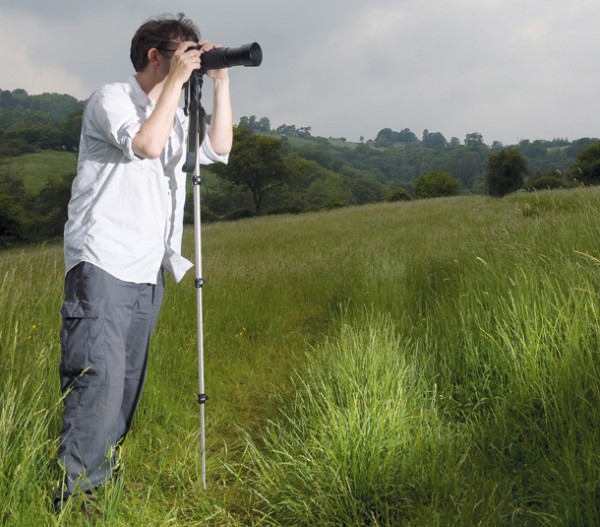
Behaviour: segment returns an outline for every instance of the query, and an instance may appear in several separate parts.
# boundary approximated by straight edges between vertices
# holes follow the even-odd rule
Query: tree
[[[430,198],[437,197],[452,196],[460,194],[460,185],[459,181],[455,179],[448,173],[440,170],[433,170],[427,174],[418,177],[415,181],[415,191],[417,198]]]
[[[485,162],[483,162],[477,152],[469,148],[462,147],[447,149],[439,159],[436,167],[447,172],[460,181],[463,187],[467,188],[471,187],[476,179],[483,174],[485,167]]]
[[[289,178],[278,197],[278,203],[272,211],[281,212],[299,212],[307,210],[319,210],[336,206],[345,206],[355,201],[345,177],[338,173],[313,160],[306,159],[295,152],[286,155],[284,160]]]
[[[544,158],[547,154],[547,148],[545,142],[540,140],[536,140],[532,142],[528,140],[521,140],[518,146],[525,157],[530,158]]]
[[[294,125],[281,124],[275,131],[275,133],[282,136],[290,137],[294,137],[311,138],[311,126],[306,126],[298,128]]]
[[[410,195],[403,187],[399,187],[390,191],[383,197],[386,202],[405,201],[409,201],[412,199]]]
[[[277,187],[282,186],[288,176],[281,152],[282,146],[281,140],[277,138],[255,134],[245,126],[237,126],[234,131],[234,142],[228,165],[217,164],[213,166],[214,171],[234,184],[246,188],[250,191],[256,215],[262,214],[265,198]]]
[[[411,143],[417,143],[418,139],[416,135],[408,128],[404,128],[399,132],[395,132],[394,137],[395,142],[410,144]]]
[[[79,108],[66,116],[62,126],[62,138],[63,146],[66,150],[73,151],[78,151],[79,145],[83,112],[83,108]]]
[[[247,116],[242,116],[239,123],[240,125],[248,128],[252,130],[254,130],[256,125],[256,117],[257,116],[253,115],[249,117]]]
[[[26,215],[24,210],[19,203],[15,202],[13,197],[5,193],[0,193],[0,247],[9,243],[22,240],[24,236],[24,226],[26,222]]]
[[[346,206],[349,202],[342,197],[343,184],[344,184],[342,177],[338,174],[331,173],[329,177],[316,179],[310,184],[305,193],[305,198],[307,205],[307,210],[317,210],[337,208]]]
[[[560,188],[569,188],[573,186],[572,182],[568,181],[560,171],[554,171],[544,174],[538,174],[529,177],[524,188],[529,191],[540,190],[546,190]]]
[[[596,185],[600,184],[600,141],[587,146],[577,154],[575,162],[571,170],[572,177],[582,182],[586,185]]]
[[[429,148],[443,148],[447,146],[447,141],[443,135],[439,132],[429,132],[426,128],[423,133],[422,141],[422,145]]]
[[[258,131],[269,132],[271,131],[271,124],[269,118],[265,117],[262,117],[258,122],[256,125],[256,128]]]
[[[38,216],[35,220],[34,225],[35,232],[31,237],[40,237],[43,239],[62,237],[64,226],[68,218],[68,206],[71,195],[71,190],[72,184],[75,174],[64,174],[60,179],[56,178],[50,178],[35,198],[33,205],[35,212]]]
[[[507,194],[522,188],[525,176],[528,172],[527,162],[521,152],[516,149],[508,149],[491,154],[488,159],[488,163],[486,173],[486,183],[489,195],[496,197],[502,197]]]
[[[249,116],[251,117],[243,116],[240,119],[240,125],[244,126],[252,130],[264,132],[271,132],[271,126],[270,121],[267,117],[263,117],[257,120],[255,115]]]
[[[470,133],[466,134],[464,142],[465,146],[480,146],[484,145],[483,135],[477,132],[473,132],[475,133]]]
[[[26,226],[28,218],[26,212],[25,205],[27,198],[22,179],[19,178],[3,170],[0,174],[0,246],[15,242],[22,241],[25,237]]]
[[[382,183],[371,177],[361,177],[351,182],[350,188],[356,202],[356,203],[360,205],[368,203],[380,202],[382,199],[387,189]]]
[[[379,131],[374,141],[375,144],[380,147],[387,147],[405,144],[417,143],[418,139],[414,133],[410,129],[406,128],[398,132],[394,131],[390,128],[384,128]]]

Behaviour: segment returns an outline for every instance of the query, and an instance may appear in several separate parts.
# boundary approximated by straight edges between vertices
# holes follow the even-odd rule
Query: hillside
[[[463,141],[453,137],[449,142],[438,132],[424,131],[420,139],[408,128],[397,132],[390,128],[383,128],[374,139],[351,143],[342,138],[312,137],[309,127],[283,125],[273,129],[268,118],[242,117],[234,132],[234,143],[228,166],[218,165],[203,169],[203,220],[208,221],[233,220],[254,216],[288,213],[300,213],[404,199],[460,194],[501,194],[505,191],[490,187],[485,175],[491,160],[506,153],[521,162],[515,184],[508,185],[507,192],[519,189],[569,188],[582,182],[587,185],[597,183],[596,157],[600,152],[588,151],[600,142],[594,138],[521,141],[511,149],[497,143],[488,146],[479,133],[467,134]],[[0,92],[0,155],[0,247],[39,242],[61,236],[66,216],[71,184],[75,171],[83,104],[66,95],[50,94],[30,96],[22,90]],[[187,223],[192,219],[192,201],[189,200],[185,216]],[[584,154],[588,157],[583,170],[578,158]],[[433,178],[424,189],[422,178]]]
[[[1,160],[0,158],[0,169],[19,178],[23,181],[25,190],[34,194],[38,193],[48,182],[49,179],[59,179],[63,176],[76,173],[77,165],[77,154],[73,152],[46,150]]]
[[[170,279],[152,350],[149,378],[132,434],[125,443],[125,466],[118,479],[100,492],[95,506],[105,525],[255,526],[374,525],[440,525],[496,527],[504,525],[600,525],[598,445],[600,441],[599,281],[600,189],[580,189],[515,194],[501,200],[471,196],[352,207],[324,212],[217,223],[203,227],[204,301],[209,494],[202,493],[199,478],[195,290],[191,273],[178,286]],[[0,350],[3,367],[0,371],[0,494],[0,522],[14,527],[56,524],[48,499],[59,474],[53,462],[60,420],[60,397],[57,380],[59,311],[62,295],[61,246],[46,245],[4,252],[0,261]],[[72,525],[87,525],[88,519],[77,507],[66,512]],[[185,230],[184,252],[193,255],[193,229]]]
[[[15,156],[26,153],[30,153],[40,149],[66,150],[73,151],[77,149],[82,111],[84,103],[69,95],[50,93],[46,93],[39,95],[30,95],[24,90],[19,89],[11,91],[0,89],[0,158]]]
[[[542,140],[534,139],[523,139],[516,145],[486,144],[481,134],[474,132],[461,139],[454,137],[448,140],[440,133],[425,129],[420,137],[408,129],[382,128],[376,137],[353,143],[341,138],[312,137],[310,126],[298,128],[294,125],[282,125],[272,129],[269,119],[242,116],[239,124],[257,133],[269,135],[283,141],[285,155],[294,154],[307,161],[315,163],[313,172],[328,170],[350,187],[357,181],[370,186],[371,192],[380,197],[387,191],[402,187],[410,191],[416,178],[433,170],[444,170],[460,182],[464,191],[483,192],[482,181],[489,154],[504,148],[516,148],[525,156],[531,177],[552,173],[568,171],[580,150],[599,140],[592,138]],[[68,95],[53,94],[29,95],[24,90],[0,91],[0,159],[43,150],[77,151],[83,102]],[[360,197],[355,194],[351,203],[360,203]],[[315,179],[324,179],[321,172]],[[282,208],[280,203],[273,208]]]

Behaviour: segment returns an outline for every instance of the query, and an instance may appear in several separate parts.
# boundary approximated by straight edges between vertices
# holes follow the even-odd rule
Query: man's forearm
[[[133,139],[133,149],[136,155],[145,158],[157,158],[162,152],[167,142],[170,135],[179,102],[181,90],[181,86],[169,79],[165,84],[152,115],[143,123],[139,131]]]
[[[213,110],[209,135],[212,147],[215,152],[219,154],[228,154],[231,150],[233,139],[233,123],[229,84],[229,78],[214,79],[214,87]]]

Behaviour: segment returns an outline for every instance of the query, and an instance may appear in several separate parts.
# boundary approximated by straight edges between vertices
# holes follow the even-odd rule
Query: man
[[[169,270],[178,282],[193,264],[180,255],[186,182],[182,166],[185,159],[187,119],[178,106],[182,89],[192,73],[201,66],[202,54],[217,46],[200,40],[198,29],[182,14],[151,19],[138,29],[131,42],[131,58],[135,72],[126,83],[110,84],[96,91],[87,102],[83,117],[77,175],[73,184],[64,241],[66,272],[61,334],[61,387],[65,394],[63,420],[58,457],[64,468],[64,487],[53,504],[59,511],[67,498],[77,492],[90,493],[114,474],[117,449],[129,430],[144,383],[150,339],[157,319],[163,294],[163,269]],[[232,145],[232,117],[227,69],[209,70],[207,75],[213,79],[214,93],[211,125],[200,149],[200,163],[226,162]]]

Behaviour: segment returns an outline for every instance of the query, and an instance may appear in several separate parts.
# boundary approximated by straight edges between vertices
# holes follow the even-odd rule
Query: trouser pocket
[[[95,269],[89,264],[83,263],[70,270],[66,277],[65,284],[65,299],[60,312],[62,319],[62,325],[60,334],[61,348],[61,359],[59,369],[62,391],[71,388],[76,388],[84,376],[88,377],[88,382],[92,382],[100,374],[98,351],[102,346],[102,319],[98,317],[98,285],[94,275]]]
[[[79,317],[67,316],[63,315],[63,321],[61,331],[61,359],[59,369],[61,381],[61,387],[63,391],[76,386],[83,376],[98,377],[99,373],[97,363],[94,359],[92,351],[97,344],[97,340],[100,333],[100,321],[97,316]]]

